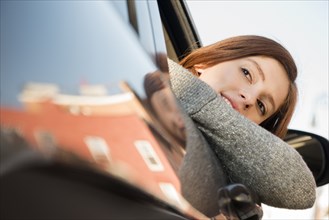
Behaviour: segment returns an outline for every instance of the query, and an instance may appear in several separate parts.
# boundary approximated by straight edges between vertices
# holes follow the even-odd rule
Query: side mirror
[[[318,135],[311,133],[297,130],[289,129],[287,134],[284,140],[298,151],[301,155],[312,172],[316,181],[318,187],[329,183],[329,143],[328,139]]]

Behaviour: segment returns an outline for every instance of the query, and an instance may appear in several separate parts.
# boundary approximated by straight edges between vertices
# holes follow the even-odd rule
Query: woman
[[[283,208],[300,209],[310,208],[315,200],[315,182],[311,172],[299,154],[281,139],[285,134],[296,103],[297,91],[295,81],[297,74],[297,69],[292,57],[286,49],[276,42],[268,38],[257,36],[240,36],[227,39],[206,47],[194,51],[180,62],[181,66],[169,60],[170,77],[172,89],[182,106],[201,132],[223,167],[229,183],[241,183],[245,185],[259,196],[259,202],[272,206]],[[208,197],[198,198],[206,195],[209,188],[214,188],[213,192],[219,188],[214,181],[209,187],[210,175],[205,178],[198,178],[199,173],[192,172],[197,165],[194,159],[202,150],[189,150],[187,138],[187,152],[182,171],[181,178],[184,196],[196,207],[204,213],[213,213],[213,210],[208,210],[207,204],[203,201]],[[192,196],[197,192],[199,196]],[[198,77],[194,77],[191,72]]]
[[[290,121],[296,104],[297,96],[297,89],[295,81],[297,76],[297,68],[293,59],[289,52],[282,46],[278,43],[270,39],[259,36],[239,36],[224,40],[212,45],[201,48],[191,53],[180,62],[182,66],[188,69],[195,75],[208,84],[220,94],[228,87],[232,88],[232,85],[222,85],[221,81],[226,80],[226,83],[234,84],[237,89],[231,98],[237,101],[232,104],[238,104],[232,107],[245,116],[281,138],[285,136]],[[245,85],[237,84],[242,79],[232,75],[239,71],[247,80],[248,87],[242,87]],[[222,75],[227,73],[224,71],[230,71],[231,82],[227,82],[227,78],[218,78]],[[265,80],[259,79],[264,76],[265,72]],[[278,108],[273,108],[275,103]],[[262,71],[264,67],[268,71]],[[259,94],[259,98],[254,96]],[[231,105],[232,100],[228,100]],[[261,117],[258,117],[259,113]]]

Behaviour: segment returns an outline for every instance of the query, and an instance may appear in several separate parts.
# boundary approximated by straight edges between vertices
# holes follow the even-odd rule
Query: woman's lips
[[[223,99],[229,106],[238,111],[238,109],[235,103],[233,103],[230,99],[225,97],[226,96],[221,95],[221,96]]]

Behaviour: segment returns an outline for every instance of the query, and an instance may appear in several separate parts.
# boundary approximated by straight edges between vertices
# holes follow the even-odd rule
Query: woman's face
[[[194,68],[200,74],[199,78],[211,87],[233,108],[249,119],[259,124],[271,116],[284,102],[288,94],[289,80],[286,72],[282,65],[276,60],[272,58],[261,56],[253,56],[224,62],[208,68],[203,68],[202,65],[195,65]]]

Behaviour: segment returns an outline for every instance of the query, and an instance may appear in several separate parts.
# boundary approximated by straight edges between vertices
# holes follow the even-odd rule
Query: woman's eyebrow
[[[256,67],[263,81],[265,80],[265,76],[263,71],[260,66],[255,60],[248,58],[246,60],[254,64]]]

